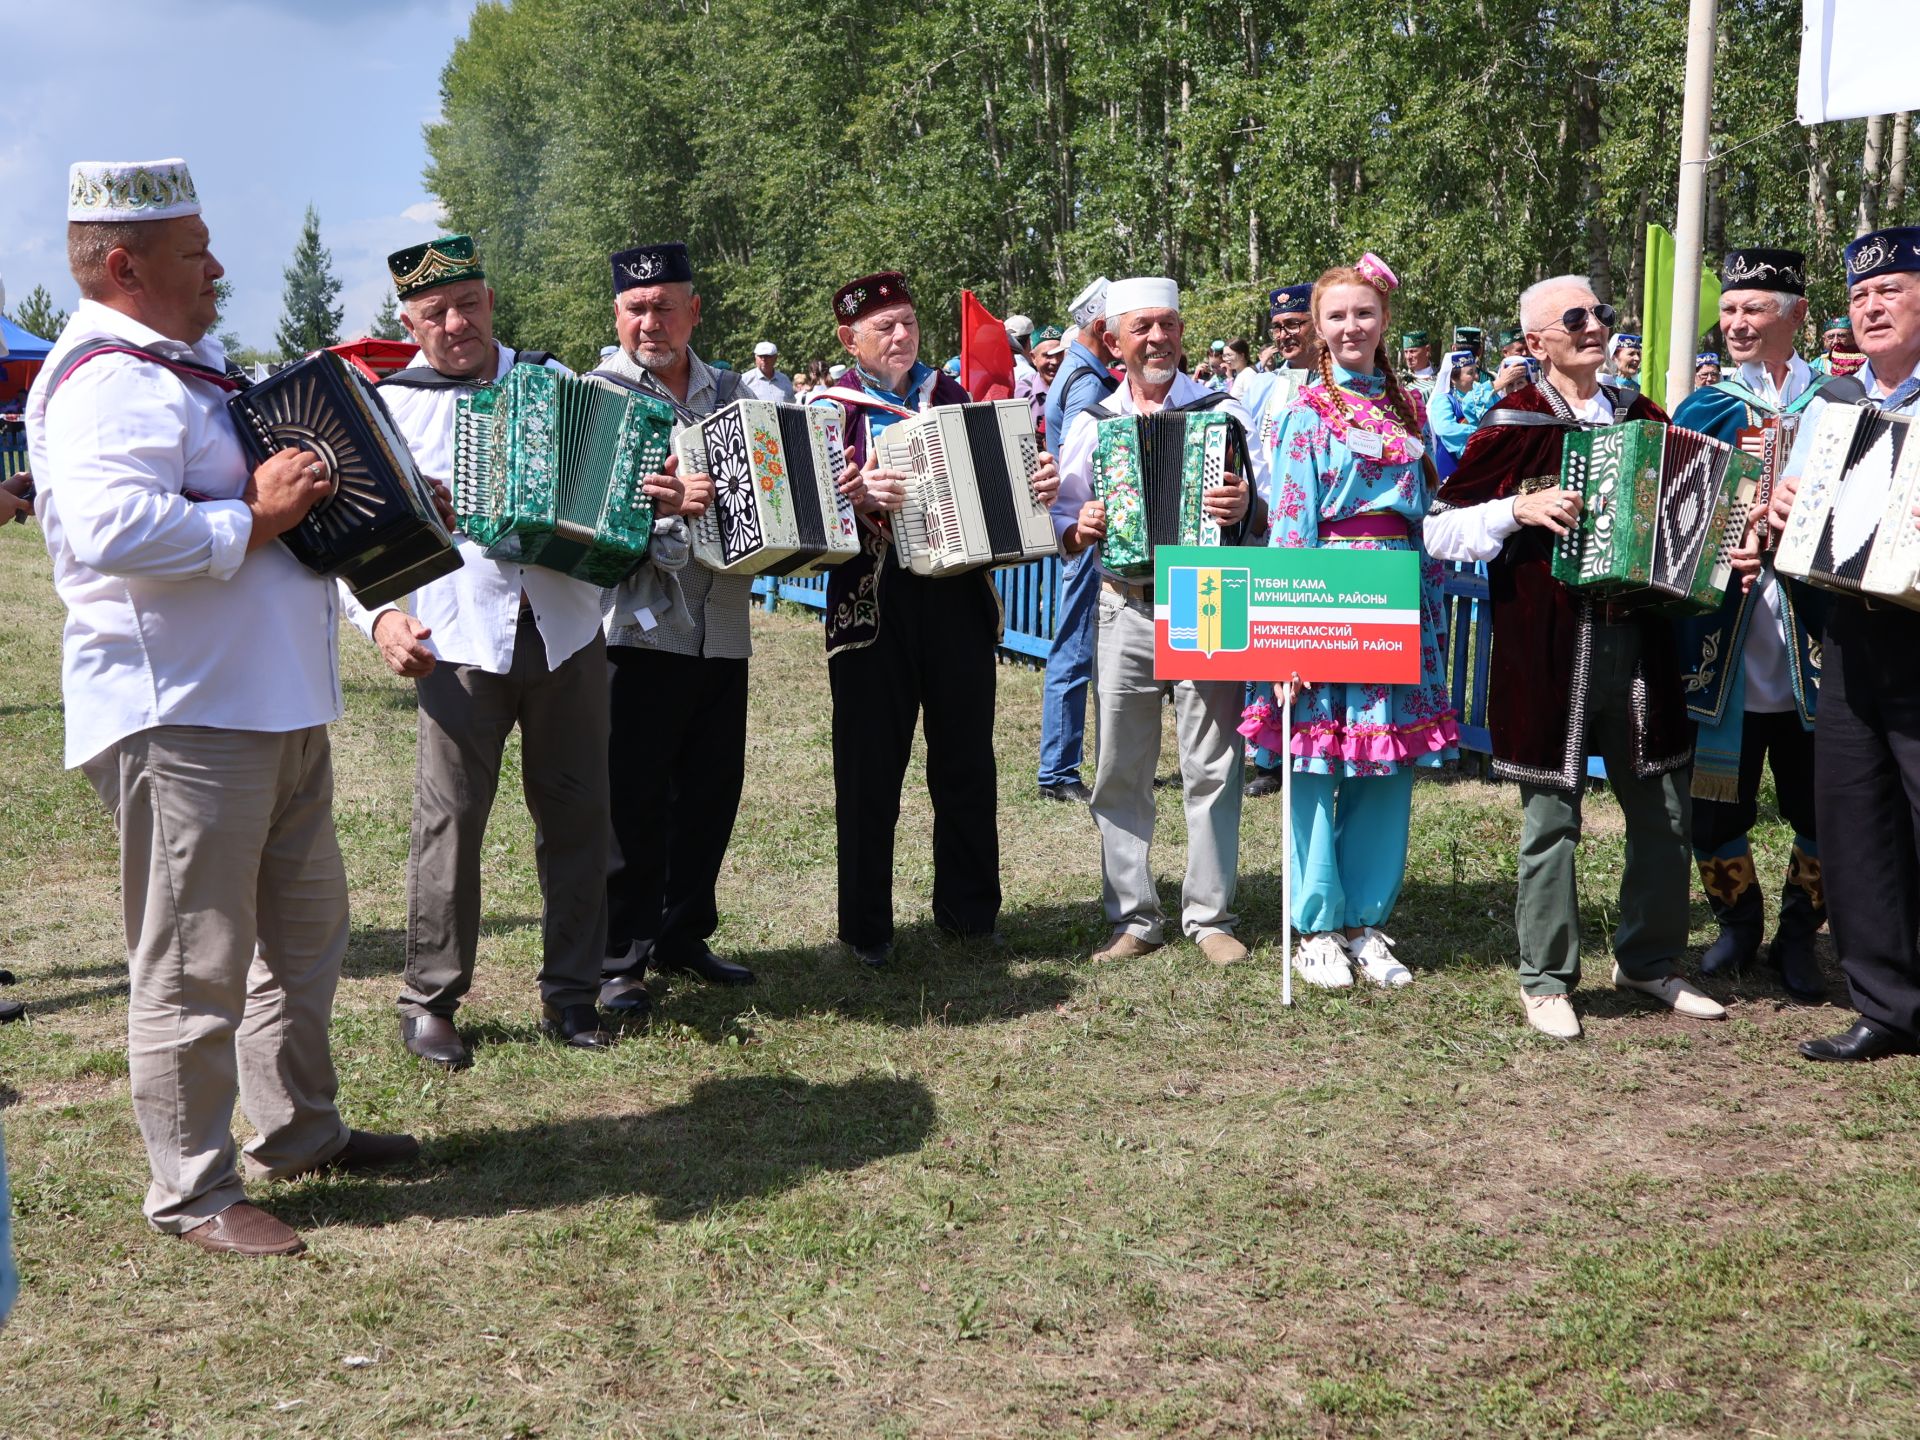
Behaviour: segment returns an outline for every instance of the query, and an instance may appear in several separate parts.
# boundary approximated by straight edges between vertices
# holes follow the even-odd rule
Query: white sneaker
[[[1353,984],[1347,949],[1338,936],[1331,934],[1319,934],[1303,938],[1292,959],[1293,968],[1305,984],[1329,989],[1348,988]]]
[[[1568,1041],[1582,1038],[1583,1029],[1566,995],[1549,995],[1535,996],[1522,991],[1521,995],[1526,1020],[1531,1027],[1553,1039]]]
[[[1627,976],[1616,961],[1613,968],[1613,983],[1616,988],[1644,995],[1678,1014],[1693,1018],[1724,1021],[1727,1015],[1725,1007],[1679,976],[1670,975],[1653,980],[1635,980]]]
[[[1398,988],[1411,984],[1413,980],[1411,973],[1392,953],[1390,948],[1395,942],[1376,927],[1364,927],[1360,936],[1347,938],[1344,943],[1353,961],[1370,981],[1383,988]]]

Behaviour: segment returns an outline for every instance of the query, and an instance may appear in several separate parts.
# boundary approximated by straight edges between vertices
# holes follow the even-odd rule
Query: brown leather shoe
[[[415,1162],[419,1157],[420,1145],[415,1137],[405,1134],[387,1134],[350,1130],[347,1144],[329,1159],[293,1172],[285,1178],[292,1179],[331,1171],[358,1172]]]
[[[292,1228],[248,1202],[241,1201],[234,1204],[199,1226],[178,1234],[178,1238],[211,1253],[259,1257],[296,1255],[305,1251],[306,1244]]]
[[[1148,954],[1162,948],[1162,944],[1148,941],[1123,929],[1116,929],[1104,944],[1090,955],[1090,960],[1096,964],[1135,958]]]
[[[1218,966],[1232,965],[1247,960],[1250,953],[1246,945],[1228,931],[1216,931],[1201,936],[1197,944],[1208,960]]]

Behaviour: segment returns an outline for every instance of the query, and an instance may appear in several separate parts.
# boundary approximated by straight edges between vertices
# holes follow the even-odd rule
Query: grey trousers
[[[403,1016],[452,1016],[472,984],[479,937],[483,844],[506,742],[516,723],[521,728],[523,793],[535,828],[535,859],[543,900],[543,961],[538,980],[542,1001],[559,1007],[596,1002],[607,928],[606,869],[610,822],[608,779],[609,706],[605,646],[599,635],[555,669],[548,670],[544,643],[529,613],[522,612],[510,674],[497,675],[473,666],[441,664],[416,681],[419,703],[415,796],[408,870],[408,919],[404,981],[398,1005]]]
[[[1600,754],[1626,823],[1626,856],[1620,880],[1618,921],[1612,941],[1613,955],[1629,978],[1648,980],[1675,973],[1689,938],[1692,863],[1689,773],[1685,768],[1645,779],[1633,771],[1631,699],[1640,643],[1635,626],[1595,626],[1588,708],[1588,750]],[[1524,992],[1536,996],[1569,994],[1580,978],[1578,890],[1574,863],[1581,830],[1581,793],[1522,783],[1523,816],[1516,905],[1520,981]]]
[[[244,1152],[250,1178],[280,1178],[333,1157],[349,1136],[335,1105],[337,1082],[329,1051],[328,1026],[348,933],[347,886],[331,816],[332,776],[325,726],[278,734],[163,725],[126,738],[83,767],[119,830],[124,921],[130,970],[129,1057],[132,1100],[152,1171],[144,1211],[155,1228],[176,1233],[192,1229],[244,1198],[231,1127],[235,1095],[258,1134]]]
[[[1154,632],[1151,601],[1124,598],[1103,587],[1098,597],[1096,661],[1098,753],[1091,809],[1102,841],[1103,909],[1109,923],[1154,944],[1164,941],[1165,918],[1152,874],[1150,850],[1155,818],[1153,783],[1161,749],[1163,699],[1172,691],[1188,837],[1181,926],[1188,938],[1233,929],[1244,752],[1237,730],[1244,687],[1240,682],[1160,682],[1153,677]]]

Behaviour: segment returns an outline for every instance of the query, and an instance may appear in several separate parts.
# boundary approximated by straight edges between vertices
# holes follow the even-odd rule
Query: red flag
[[[989,313],[970,290],[963,290],[961,296],[960,330],[961,334],[961,383],[975,401],[1014,398],[1015,375],[1012,350],[1003,322]]]

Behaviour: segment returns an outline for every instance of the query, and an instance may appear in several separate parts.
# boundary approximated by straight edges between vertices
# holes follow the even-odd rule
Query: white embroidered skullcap
[[[1091,282],[1074,298],[1069,307],[1069,313],[1079,325],[1084,326],[1106,313],[1106,297],[1109,285],[1109,279],[1103,275]]]
[[[179,158],[130,162],[80,161],[70,166],[68,220],[76,222],[110,222],[153,221],[201,214],[201,204],[185,161]]]
[[[1108,286],[1106,298],[1106,314],[1116,316],[1146,309],[1166,309],[1179,310],[1179,291],[1176,282],[1167,277],[1134,277],[1113,282]]]

